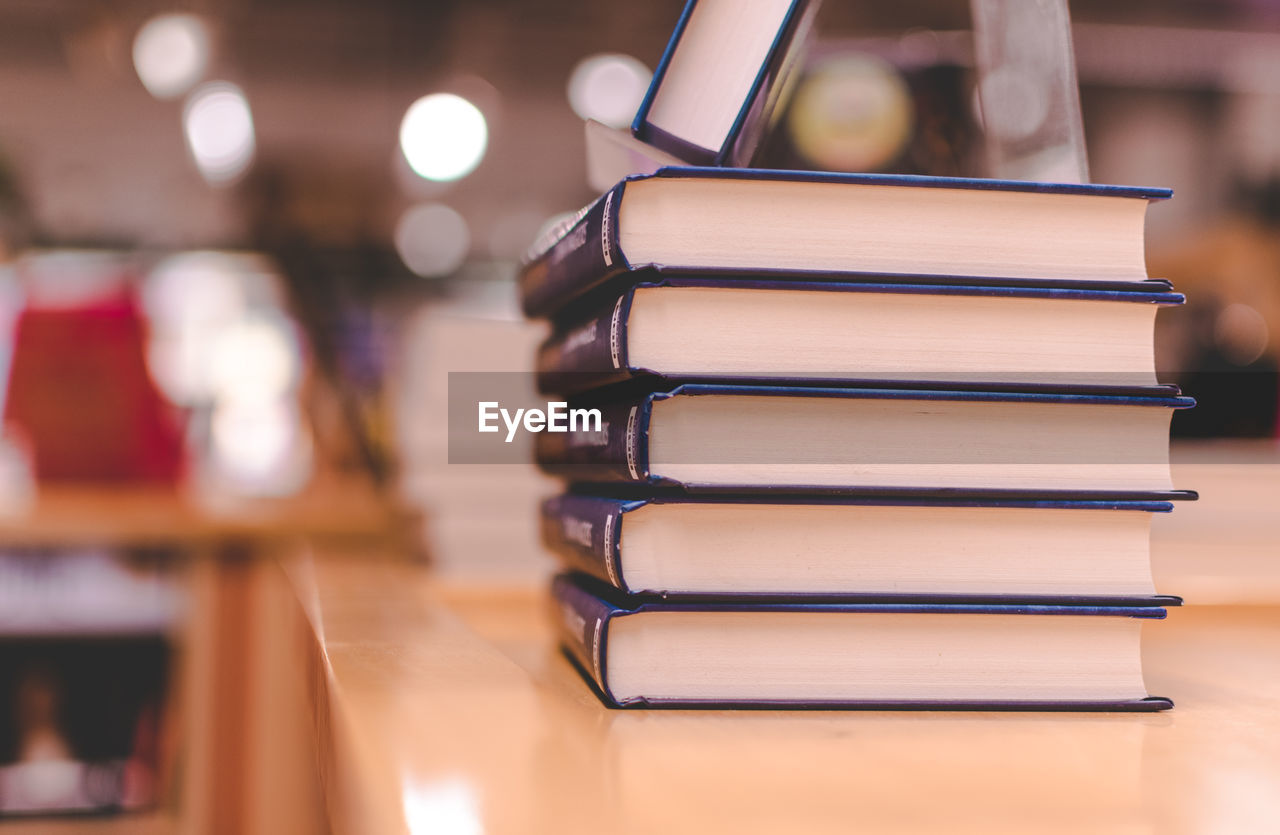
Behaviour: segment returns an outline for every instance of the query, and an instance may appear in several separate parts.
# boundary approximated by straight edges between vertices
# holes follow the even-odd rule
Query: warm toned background
[[[535,543],[536,499],[556,486],[527,465],[449,465],[446,432],[448,371],[525,371],[544,327],[518,318],[512,278],[517,257],[544,223],[593,199],[584,178],[582,121],[642,89],[683,3],[598,0],[186,0],[7,0],[0,4],[0,369],[19,368],[0,437],[0,560],[129,551],[129,572],[157,571],[185,602],[165,634],[174,649],[154,800],[140,813],[81,820],[0,820],[0,832],[212,832],[847,831],[854,823],[891,831],[1234,832],[1274,828],[1280,668],[1280,446],[1276,445],[1280,305],[1280,4],[1277,0],[1076,0],[1070,6],[1092,180],[1175,188],[1176,198],[1149,211],[1148,267],[1189,295],[1187,307],[1162,313],[1157,344],[1163,374],[1203,402],[1174,423],[1175,482],[1203,497],[1156,521],[1153,554],[1158,587],[1189,604],[1146,632],[1149,687],[1178,701],[1174,713],[1152,717],[853,714],[623,713],[604,711],[552,646],[539,585],[553,564]],[[787,117],[762,159],[763,165],[980,176],[990,173],[977,111],[969,9],[964,0],[826,1],[810,66],[837,104]],[[484,115],[489,140],[474,170],[448,183],[417,177],[399,147],[400,122],[416,99],[436,92],[463,96]],[[252,150],[225,181],[198,166],[183,130],[206,83],[232,84],[250,111]],[[199,76],[167,98],[143,86],[132,50],[143,26],[171,12],[193,16],[209,47]],[[13,337],[22,306],[45,314],[39,351]],[[796,135],[835,137],[838,154],[806,154]],[[37,675],[0,669],[5,692]],[[106,336],[85,336],[94,315],[115,323]]]

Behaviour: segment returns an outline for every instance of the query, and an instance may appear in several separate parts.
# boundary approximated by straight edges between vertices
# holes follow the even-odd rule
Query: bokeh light
[[[887,62],[871,55],[847,55],[824,62],[803,82],[795,94],[788,118],[789,135],[796,150],[812,162],[828,170],[841,171],[874,171],[885,166],[901,153],[910,136],[913,124],[913,108],[909,89],[900,74]]]
[[[1260,359],[1266,351],[1269,341],[1269,331],[1265,317],[1255,308],[1247,304],[1237,302],[1225,306],[1216,317],[1214,325],[1214,340],[1219,350],[1234,364],[1241,367],[1248,366]]]
[[[255,149],[254,125],[248,102],[240,88],[227,82],[213,82],[202,86],[193,92],[186,105],[184,116],[184,128],[188,146],[194,160],[203,177],[212,184],[236,179],[252,161]]]
[[[1046,80],[1025,76],[1017,65],[1000,66],[984,76],[975,90],[977,107],[983,127],[990,134],[1005,141],[1018,141],[1031,136],[1044,125],[1049,114],[1050,91]]]
[[[410,835],[424,835],[439,833],[450,835],[483,835],[484,831],[479,805],[474,791],[468,783],[456,778],[421,780],[407,776],[402,783],[402,801],[405,823]]]
[[[212,462],[219,475],[243,494],[262,495],[290,495],[300,489],[310,476],[313,454],[309,436],[303,429],[301,416],[295,403],[285,397],[264,402],[220,402],[213,410],[210,425]]]
[[[450,207],[437,203],[425,203],[408,208],[397,222],[394,241],[397,251],[405,265],[416,274],[423,277],[440,277],[454,272],[464,261],[470,249],[470,232],[465,219]]]
[[[411,104],[402,121],[399,136],[401,151],[412,170],[422,178],[438,181],[453,181],[468,175],[478,166],[487,149],[488,129],[485,117],[475,105],[460,96],[448,93],[436,93],[424,97]]]
[[[202,78],[208,66],[210,52],[208,30],[203,20],[195,15],[182,13],[170,13],[153,17],[141,27],[134,40],[132,54],[135,69],[144,87],[155,97],[165,99],[183,94]]]
[[[568,85],[568,98],[573,111],[583,119],[592,119],[616,128],[625,127],[631,123],[649,85],[653,73],[642,63],[633,57],[622,54],[597,54],[582,60],[572,71]]]
[[[292,325],[287,318],[278,312],[259,311],[251,313],[218,333],[211,347],[210,384],[215,397],[219,402],[250,403],[271,402],[291,392],[299,381],[301,370],[301,359],[299,341]]]
[[[169,257],[156,265],[142,288],[142,301],[152,327],[147,358],[149,369],[158,386],[173,403],[190,406],[210,401],[214,396],[213,375],[214,347],[219,335],[245,315],[247,303],[236,260],[217,252],[190,252]]]

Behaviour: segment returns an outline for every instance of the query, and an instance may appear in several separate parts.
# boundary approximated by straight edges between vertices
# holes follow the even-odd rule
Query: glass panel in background
[[[978,92],[985,129],[990,175],[996,178],[1071,183],[1088,182],[1089,177],[1067,0],[971,0],[978,78]]]

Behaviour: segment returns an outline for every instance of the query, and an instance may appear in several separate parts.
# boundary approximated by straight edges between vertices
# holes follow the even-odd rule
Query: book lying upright
[[[660,266],[675,272],[802,278],[804,273],[844,274],[846,281],[863,277],[880,283],[909,276],[931,283],[1073,286],[1128,290],[1168,289],[1167,282],[1151,282],[1145,267],[1143,233],[1147,204],[1171,195],[1164,189],[887,175],[842,174],[686,167],[664,168],[651,175],[628,178],[534,245],[521,267],[519,285],[525,312],[531,316],[555,316],[585,295],[609,287],[615,297],[635,280],[634,271]]]
[[[1139,631],[1144,620],[1165,618],[1165,610],[1157,607],[935,604],[919,603],[709,602],[687,603],[612,597],[587,581],[560,576],[553,583],[561,639],[571,656],[611,706],[776,706],[1155,711],[1173,706],[1167,699],[1148,696],[1142,673]]]

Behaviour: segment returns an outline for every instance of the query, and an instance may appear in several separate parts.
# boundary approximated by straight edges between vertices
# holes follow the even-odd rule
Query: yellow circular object
[[[905,81],[895,68],[881,59],[867,55],[848,55],[828,60],[802,82],[794,97],[788,116],[789,135],[796,150],[814,164],[834,171],[863,171],[880,169],[900,154],[910,136],[914,121],[911,95]]]

